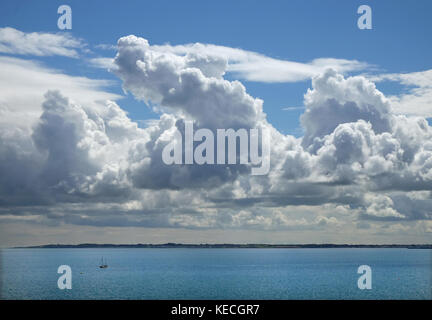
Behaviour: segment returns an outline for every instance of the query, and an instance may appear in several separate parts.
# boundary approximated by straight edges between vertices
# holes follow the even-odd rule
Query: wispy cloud
[[[98,44],[94,46],[94,48],[102,50],[108,50],[115,51],[117,49],[116,45],[108,44]]]
[[[303,110],[306,108],[303,106],[289,106],[291,107],[286,107],[282,108],[282,110],[287,111],[294,111],[299,110]]]
[[[93,58],[89,59],[89,62],[92,67],[100,68],[103,69],[107,69],[109,70],[115,68],[115,66],[113,63],[114,59],[113,58],[99,57],[97,58]]]
[[[26,33],[10,27],[3,28],[0,28],[0,52],[10,54],[30,55],[41,56],[52,56],[56,55],[74,58],[79,58],[79,50],[85,48],[85,43],[81,40],[74,37],[68,33],[50,33],[38,32]]]
[[[432,117],[432,69],[424,71],[407,73],[399,73],[383,74],[370,77],[372,81],[378,82],[389,81],[397,82],[407,87],[407,90],[397,95],[393,95],[388,97],[392,102],[393,110],[397,113],[428,117]]]
[[[154,52],[166,53],[169,52],[178,55],[188,55],[211,58],[223,61],[227,64],[226,71],[232,74],[239,79],[256,82],[275,83],[306,81],[330,68],[342,74],[367,69],[371,67],[368,63],[353,60],[330,58],[318,58],[306,63],[273,58],[262,54],[237,48],[233,48],[224,46],[209,44],[197,43],[193,44],[177,45],[173,46],[168,44],[162,45],[152,45],[151,47]],[[96,58],[90,60],[93,66],[107,69],[111,68],[113,59],[109,58]]]
[[[67,93],[73,100],[78,101],[84,104],[93,104],[97,101],[112,100],[117,100],[121,96],[109,92],[105,89],[113,84],[113,81],[105,80],[97,80],[84,77],[71,76],[43,65],[37,62],[13,57],[0,56],[0,86],[2,90],[0,98],[0,126],[6,123],[13,123],[20,126],[26,126],[31,124],[41,114],[41,105],[44,93],[49,90],[60,90]]]
[[[275,82],[294,82],[307,80],[325,71],[326,69],[331,68],[341,73],[366,69],[370,65],[356,60],[352,60],[329,58],[318,58],[306,63],[292,61],[272,58],[262,54],[251,51],[223,46],[208,44],[195,43],[191,44],[172,46],[170,45],[152,46],[154,50],[159,50],[165,52],[172,52],[178,54],[193,54],[211,56],[215,56],[223,58],[228,62],[228,67],[227,71],[233,73],[241,79],[250,81],[274,83]]]

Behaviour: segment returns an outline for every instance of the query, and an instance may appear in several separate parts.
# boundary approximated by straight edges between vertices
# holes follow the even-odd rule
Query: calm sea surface
[[[5,299],[432,299],[432,250],[420,249],[339,249],[4,249],[0,251],[0,298]],[[359,290],[357,286],[357,267],[366,264],[372,268],[372,290]],[[57,268],[61,265],[69,265],[72,270],[72,290],[60,290],[57,286]],[[102,255],[110,266],[106,269],[97,268]]]

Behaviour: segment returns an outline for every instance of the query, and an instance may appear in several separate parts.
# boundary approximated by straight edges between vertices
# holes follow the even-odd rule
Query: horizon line
[[[432,244],[425,243],[421,244],[363,244],[359,243],[355,244],[317,243],[297,244],[285,244],[281,243],[277,244],[261,243],[184,243],[166,242],[168,243],[123,243],[119,244],[109,243],[91,243],[69,244],[48,244],[24,246],[7,247],[7,249],[30,248],[70,248],[113,247],[146,247],[150,248],[155,247],[186,247],[195,248],[200,247],[215,248],[219,247],[226,248],[327,248],[350,247],[352,248],[361,247],[365,248],[370,247],[391,247],[402,248],[411,247],[432,249]]]

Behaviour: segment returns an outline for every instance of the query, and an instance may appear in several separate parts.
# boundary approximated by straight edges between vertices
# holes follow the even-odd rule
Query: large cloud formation
[[[306,133],[303,138],[280,134],[267,120],[262,100],[250,96],[241,82],[224,79],[228,66],[227,60],[211,50],[180,52],[153,47],[143,38],[129,36],[119,39],[113,70],[122,81],[124,90],[160,111],[160,119],[140,129],[114,101],[108,101],[102,106],[75,102],[57,91],[47,91],[42,108],[31,130],[5,125],[0,126],[0,214],[10,221],[29,219],[42,223],[67,223],[80,225],[203,228],[251,228],[269,230],[340,228],[351,221],[360,221],[357,228],[368,228],[368,221],[407,222],[432,220],[432,129],[424,118],[394,114],[390,100],[377,90],[374,83],[361,76],[345,77],[331,68],[314,77],[304,99],[306,109],[300,120]],[[177,137],[174,132],[184,130],[185,120],[194,120],[197,128],[268,129],[271,133],[271,172],[264,176],[251,176],[249,165],[165,165],[161,158],[163,148]]]

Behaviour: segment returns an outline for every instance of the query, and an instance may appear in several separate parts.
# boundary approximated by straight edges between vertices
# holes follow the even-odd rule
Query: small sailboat
[[[108,266],[106,260],[104,261],[103,257],[102,256],[101,262],[99,266],[99,268],[107,268]]]

